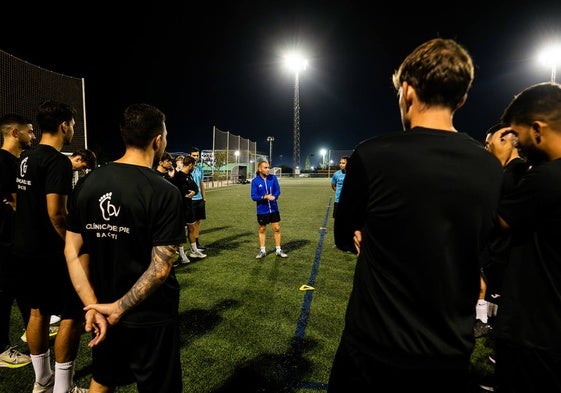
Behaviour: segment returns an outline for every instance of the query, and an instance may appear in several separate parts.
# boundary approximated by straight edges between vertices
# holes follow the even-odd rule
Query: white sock
[[[180,256],[182,259],[186,259],[187,257],[185,253],[185,251],[184,246],[180,246],[179,250],[180,254]]]
[[[55,382],[53,390],[53,393],[66,393],[73,387],[72,379],[73,381],[73,377],[74,361],[62,363],[55,362]]]
[[[488,319],[488,308],[487,301],[483,300],[484,299],[479,299],[476,306],[476,318],[480,320],[484,323],[487,323]]]
[[[266,247],[260,247],[260,251],[264,253],[266,252]]]
[[[276,251],[279,252],[281,251],[281,246],[276,246]]]
[[[33,367],[35,374],[35,381],[43,385],[48,382],[53,372],[52,372],[50,360],[50,348],[45,353],[37,355],[30,354],[32,362]]]
[[[197,247],[197,246],[196,242],[192,242],[194,243],[191,243],[191,248],[192,252],[196,252],[199,251]]]
[[[491,317],[496,317],[497,313],[498,306],[496,303],[488,302],[488,316]]]
[[[53,390],[53,393],[67,393],[73,386],[73,381],[74,361],[69,361],[71,362],[59,363],[55,362],[55,382]]]

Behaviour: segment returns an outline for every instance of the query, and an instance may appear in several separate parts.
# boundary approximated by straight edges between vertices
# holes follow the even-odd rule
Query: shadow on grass
[[[232,375],[220,388],[213,390],[213,393],[232,393],[241,391],[247,393],[255,392],[266,393],[288,393],[296,391],[300,381],[311,367],[311,363],[303,357],[303,354],[316,346],[316,341],[312,340],[307,340],[293,339],[290,349],[285,353],[280,355],[276,354],[264,354],[252,360],[238,366],[234,371]]]
[[[287,252],[292,251],[303,248],[307,246],[311,243],[309,240],[292,240],[294,241],[290,241],[283,244],[283,250]]]
[[[231,236],[225,237],[206,245],[207,247],[207,251],[212,252],[212,255],[217,255],[224,251],[228,251],[236,249],[246,245],[245,244],[249,241],[244,239],[249,236],[255,236],[255,239],[257,239],[257,231],[253,232],[244,232],[236,233]]]
[[[236,307],[241,303],[237,300],[227,299],[218,303],[212,308],[207,310],[201,309],[193,309],[180,313],[179,317],[180,337],[183,346],[185,346],[194,339],[201,336],[211,330],[223,320],[221,313],[225,310],[231,308]]]
[[[208,234],[213,232],[217,232],[225,230],[227,230],[232,227],[230,226],[219,226],[207,228],[204,228],[204,219],[202,224],[204,229],[200,230],[200,235]]]

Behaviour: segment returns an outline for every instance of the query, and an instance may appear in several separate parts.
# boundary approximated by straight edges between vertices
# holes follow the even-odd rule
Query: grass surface
[[[332,209],[333,192],[327,178],[292,179],[280,178],[282,195],[279,199],[283,248],[289,258],[275,257],[272,233],[269,225],[267,236],[267,256],[260,260],[255,259],[258,249],[255,203],[250,198],[250,185],[237,185],[207,190],[207,219],[202,222],[200,240],[207,248],[207,258],[175,268],[181,287],[180,313],[184,391],[193,393],[214,392],[320,392],[326,390],[331,365],[343,326],[344,313],[351,288],[356,256],[334,249]],[[17,369],[0,368],[0,392],[21,392],[32,391],[34,377],[32,365]],[[77,362],[75,379],[79,386],[89,386],[91,355],[86,343],[90,337],[84,334]],[[14,306],[11,334],[12,344],[18,344],[20,350],[27,351],[27,346],[18,339],[24,328]],[[484,374],[490,372],[477,364],[485,362],[487,347],[480,340],[474,354],[476,372]],[[136,392],[135,385],[117,388],[116,392]],[[300,290],[303,285],[315,288],[311,290]]]

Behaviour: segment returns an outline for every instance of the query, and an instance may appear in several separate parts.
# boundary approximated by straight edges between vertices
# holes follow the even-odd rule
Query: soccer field
[[[176,273],[182,288],[180,305],[181,345],[184,391],[192,393],[221,392],[321,392],[326,390],[331,365],[342,329],[345,309],[351,288],[356,256],[334,248],[332,209],[333,192],[328,178],[280,178],[281,194],[279,200],[283,250],[288,253],[288,258],[276,258],[270,225],[267,234],[267,256],[260,260],[254,259],[259,249],[255,205],[250,198],[250,184],[241,184],[207,190],[207,219],[202,222],[200,242],[207,247],[208,257],[176,268]],[[0,392],[32,392],[34,371],[30,365],[17,369],[0,368]],[[80,387],[88,387],[90,378],[90,352],[86,344],[89,337],[84,333],[76,368],[76,381]],[[20,350],[27,351],[26,344],[19,339],[23,329],[21,319],[14,306],[11,334],[12,344],[18,344]],[[487,350],[480,341],[476,359],[483,359]],[[136,392],[135,385],[118,388],[116,392]]]

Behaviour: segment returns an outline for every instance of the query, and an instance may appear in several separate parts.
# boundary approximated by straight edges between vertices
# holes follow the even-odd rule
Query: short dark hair
[[[153,138],[163,133],[164,129],[164,123],[166,119],[165,114],[160,110],[154,106],[142,103],[138,103],[129,105],[122,114],[120,122],[120,131],[122,139],[126,146],[136,147],[142,149],[146,148]]]
[[[196,162],[195,158],[194,158],[191,156],[184,156],[182,161],[184,166],[186,166],[190,164],[195,164]]]
[[[4,115],[0,118],[0,127],[5,125],[8,124],[17,124],[24,125],[32,123],[30,120],[18,114],[9,113]]]
[[[17,114],[10,113],[3,115],[0,119],[0,131],[3,135],[7,133],[12,130],[4,127],[15,124],[22,126],[33,123],[29,119]]]
[[[540,120],[561,125],[561,85],[551,82],[544,82],[528,87],[514,97],[501,116],[501,121],[508,124],[515,123],[530,125],[536,120]]]
[[[39,129],[43,133],[53,134],[57,132],[59,125],[65,122],[69,122],[76,118],[77,112],[75,108],[67,104],[53,100],[48,100],[40,104],[38,108],[36,117]]]
[[[486,135],[491,135],[500,130],[501,129],[509,127],[508,123],[500,122],[493,125],[486,131]]]
[[[173,161],[173,157],[172,156],[169,152],[165,151],[162,155],[159,161],[167,161],[165,160]]]
[[[200,152],[200,149],[197,147],[191,147],[190,151],[189,152],[189,153],[196,152]]]
[[[74,157],[79,155],[86,164],[87,168],[88,169],[92,170],[96,168],[97,166],[97,160],[96,156],[94,152],[88,149],[80,149],[72,153],[71,157]]]

